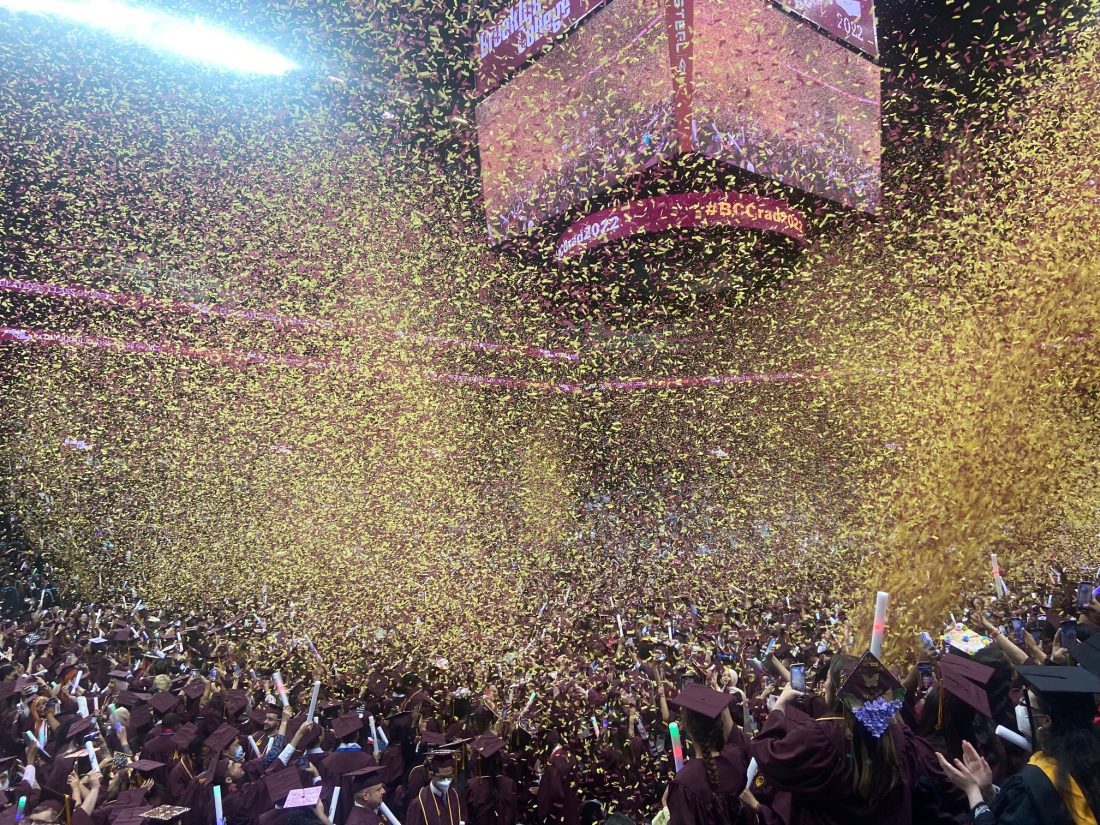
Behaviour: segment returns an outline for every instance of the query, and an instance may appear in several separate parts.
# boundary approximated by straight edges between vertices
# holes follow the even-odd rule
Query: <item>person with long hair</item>
[[[909,825],[912,821],[912,768],[910,733],[897,715],[905,692],[898,680],[869,652],[861,658],[840,654],[832,658],[825,682],[825,698],[830,711],[816,719],[805,710],[804,695],[787,685],[759,735],[751,742],[750,751],[758,766],[760,777],[775,789],[774,810],[786,825],[834,825],[863,822],[879,825]],[[777,821],[770,811],[756,811],[764,821]]]
[[[741,821],[742,807],[740,796],[746,787],[747,744],[733,723],[729,710],[730,695],[716,691],[702,685],[690,683],[669,703],[682,708],[684,727],[695,757],[686,761],[669,786],[667,797],[670,825],[729,825]]]
[[[964,743],[964,758],[950,761],[940,756],[941,764],[953,782],[965,793],[972,808],[975,825],[1096,825],[1100,819],[1100,727],[1096,723],[1100,678],[1081,667],[1031,666],[1016,668],[1030,689],[1028,697],[1037,749],[1021,772],[1009,778],[998,791],[994,789],[992,772],[988,764],[969,743]]]

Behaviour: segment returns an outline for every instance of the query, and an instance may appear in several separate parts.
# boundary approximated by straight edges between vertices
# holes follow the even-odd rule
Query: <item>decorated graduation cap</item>
[[[733,698],[730,694],[720,692],[696,683],[688,683],[675,698],[669,700],[668,704],[680,707],[686,710],[696,712],[709,719],[715,719],[726,709]]]
[[[860,723],[877,740],[886,732],[893,718],[904,704],[905,688],[872,652],[868,651],[852,666],[845,668],[837,692],[838,697]]]
[[[988,686],[995,673],[994,668],[978,662],[956,652],[950,652],[939,660],[943,689],[985,716],[992,718],[993,714],[988,693]]]

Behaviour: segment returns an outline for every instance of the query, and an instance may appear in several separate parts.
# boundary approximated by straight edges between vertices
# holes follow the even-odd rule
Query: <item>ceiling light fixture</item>
[[[211,66],[244,74],[280,76],[298,68],[296,64],[274,51],[195,18],[178,17],[158,10],[140,8],[117,0],[0,0],[0,8],[16,12],[51,16],[86,26],[147,47]]]

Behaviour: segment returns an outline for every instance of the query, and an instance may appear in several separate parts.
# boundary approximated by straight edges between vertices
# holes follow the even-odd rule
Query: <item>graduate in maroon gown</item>
[[[553,733],[550,738],[555,745],[548,759],[539,784],[537,799],[538,818],[545,825],[580,825],[580,804],[576,788],[576,779],[572,762],[563,745],[559,744],[557,734]]]
[[[453,785],[456,771],[454,760],[454,754],[449,752],[433,752],[428,760],[429,784],[411,802],[407,811],[406,825],[456,825],[467,820],[465,804],[457,790]]]
[[[353,792],[353,804],[345,818],[341,819],[338,813],[335,825],[382,825],[385,821],[380,809],[385,797],[386,787],[383,777],[384,769],[378,765],[372,765],[349,773],[345,775]]]
[[[747,743],[733,722],[729,709],[730,696],[695,683],[689,685],[669,703],[683,708],[685,728],[696,757],[687,760],[670,785],[667,802],[670,815],[670,825],[733,825],[741,819],[742,806],[739,796],[746,786]]]
[[[910,825],[912,818],[911,734],[896,714],[903,702],[904,688],[871,653],[860,659],[843,654],[833,657],[826,683],[826,699],[831,707],[828,715],[815,718],[799,707],[800,693],[787,686],[758,736],[751,742],[750,750],[767,782],[775,788],[789,814],[785,817],[786,825],[840,825],[844,823],[875,823],[879,825]]]
[[[518,804],[516,783],[511,779],[502,775],[504,743],[499,737],[487,733],[474,740],[472,747],[476,756],[475,765],[478,776],[468,782],[464,790],[464,798],[469,818],[468,825],[516,825],[518,817]]]

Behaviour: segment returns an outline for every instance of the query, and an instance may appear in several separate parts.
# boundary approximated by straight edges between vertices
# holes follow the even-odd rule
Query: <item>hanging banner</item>
[[[597,212],[575,222],[560,237],[555,256],[559,260],[581,255],[586,251],[629,236],[689,227],[725,226],[779,233],[805,243],[807,222],[804,215],[780,200],[743,193],[716,190],[704,193],[684,193],[655,196]]]

